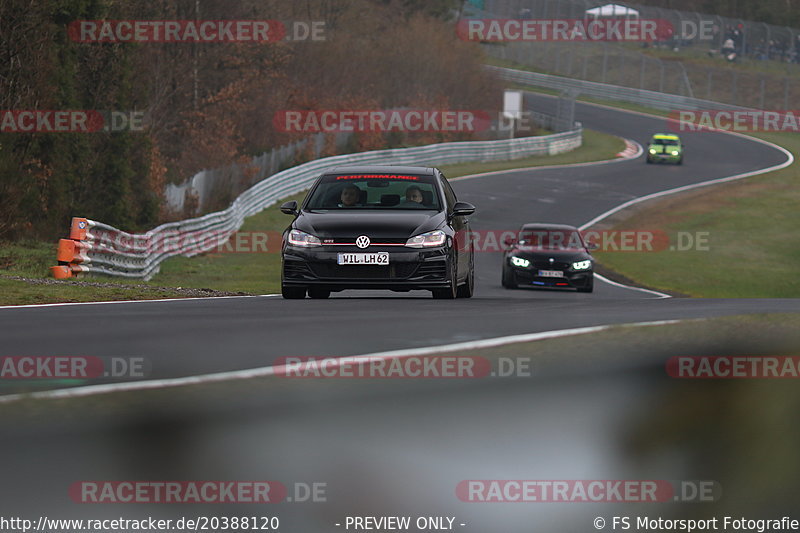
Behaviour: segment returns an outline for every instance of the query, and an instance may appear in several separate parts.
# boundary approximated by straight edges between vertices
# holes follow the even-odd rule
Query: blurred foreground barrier
[[[244,192],[225,210],[186,220],[164,224],[143,234],[130,234],[101,222],[74,217],[69,239],[60,240],[57,256],[59,265],[50,268],[56,279],[65,279],[91,273],[149,280],[158,272],[160,263],[171,256],[193,256],[222,246],[233,233],[239,229],[245,219],[284,198],[308,188],[323,171],[332,167],[349,164],[435,166],[467,162],[483,162],[512,160],[537,155],[552,155],[569,151],[582,145],[582,127],[576,122],[572,130],[552,135],[503,140],[444,143],[418,147],[375,151],[335,156],[311,161],[269,176]]]

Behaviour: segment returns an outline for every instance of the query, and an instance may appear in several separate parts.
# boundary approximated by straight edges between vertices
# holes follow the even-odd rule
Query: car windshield
[[[441,204],[433,176],[390,174],[353,174],[324,176],[307,201],[305,208],[309,210],[354,209],[415,210],[425,209],[440,210]]]
[[[550,249],[584,249],[584,243],[578,231],[572,230],[542,228],[537,229],[524,229],[520,231],[519,238],[519,245],[537,248]]]
[[[680,143],[676,140],[670,139],[655,139],[652,144],[658,144],[668,146],[678,145]]]

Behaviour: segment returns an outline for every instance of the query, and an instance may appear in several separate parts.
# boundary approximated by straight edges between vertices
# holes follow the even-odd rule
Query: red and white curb
[[[639,157],[643,152],[643,147],[639,144],[633,141],[627,139],[623,139],[626,146],[624,150],[616,154],[616,158],[629,159],[634,159]]]

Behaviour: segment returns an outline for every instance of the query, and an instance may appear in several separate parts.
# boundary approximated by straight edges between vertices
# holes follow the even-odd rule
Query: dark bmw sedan
[[[435,298],[471,297],[474,289],[474,256],[470,240],[457,237],[470,231],[467,216],[474,212],[474,206],[458,200],[444,176],[437,168],[391,166],[353,166],[332,168],[317,179],[300,208],[293,202],[284,203],[280,210],[295,217],[282,236],[282,296],[289,299],[312,298],[327,298],[330,293],[347,289],[430,290]]]
[[[593,292],[593,260],[588,247],[577,228],[567,225],[545,224],[525,224],[519,232],[518,239],[511,239],[506,242],[507,248],[504,254],[502,276],[502,285],[506,288],[530,287],[549,288],[573,288],[580,292]]]

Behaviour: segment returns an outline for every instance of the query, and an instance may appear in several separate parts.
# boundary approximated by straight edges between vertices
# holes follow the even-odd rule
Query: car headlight
[[[291,245],[305,247],[320,246],[321,242],[319,238],[310,234],[294,229],[289,232],[288,241]]]
[[[430,232],[424,233],[408,239],[405,246],[416,248],[440,246],[444,244],[446,240],[446,235],[444,231],[440,230],[435,230]]]
[[[585,270],[591,268],[592,264],[591,260],[585,260],[583,261],[573,262],[571,267],[575,270]]]
[[[670,153],[674,156],[680,155],[679,154],[679,152],[675,150]]]
[[[650,150],[649,148],[649,153],[651,154],[655,154],[656,152],[656,150],[651,148]]]
[[[512,256],[510,259],[512,265],[517,267],[526,268],[530,265],[530,260],[523,258]]]

